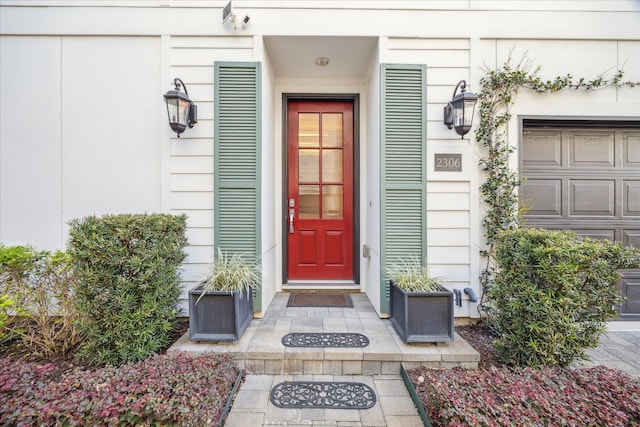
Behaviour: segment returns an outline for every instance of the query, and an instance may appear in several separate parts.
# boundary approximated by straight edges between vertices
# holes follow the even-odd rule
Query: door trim
[[[288,146],[289,142],[288,135],[288,106],[290,101],[353,101],[353,116],[354,120],[353,129],[353,242],[353,284],[360,284],[360,264],[359,259],[360,247],[360,133],[359,94],[306,94],[284,93],[282,97],[283,133],[282,137],[283,145],[282,154],[283,158],[282,197],[281,203],[282,207],[281,223],[282,227],[282,282],[285,286],[289,282],[288,271],[288,237],[287,232],[288,228],[286,214],[288,208],[287,204],[288,184]],[[329,280],[322,283],[331,283]]]

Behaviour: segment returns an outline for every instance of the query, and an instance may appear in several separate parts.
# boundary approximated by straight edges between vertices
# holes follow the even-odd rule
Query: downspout
[[[469,301],[474,303],[478,301],[477,297],[473,289],[469,287],[465,287],[467,288],[464,288],[464,293],[468,295],[469,295]]]

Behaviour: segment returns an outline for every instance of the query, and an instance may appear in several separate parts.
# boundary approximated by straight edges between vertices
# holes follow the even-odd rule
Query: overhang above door
[[[275,73],[277,77],[360,77],[366,75],[366,70],[377,47],[377,37],[345,37],[331,36],[327,37],[313,36],[304,37],[266,36],[265,42]],[[316,58],[328,58],[328,64],[324,66],[316,65]]]

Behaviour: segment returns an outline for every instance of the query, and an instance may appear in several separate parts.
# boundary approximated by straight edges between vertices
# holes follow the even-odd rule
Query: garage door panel
[[[622,144],[623,162],[623,166],[627,167],[640,169],[640,134],[623,133]]]
[[[523,131],[521,165],[525,181],[521,188],[521,204],[529,210],[524,214],[525,225],[533,227],[540,227],[555,230],[569,230],[581,236],[604,240],[618,241],[640,248],[640,121],[617,128],[613,127],[603,128],[601,123],[579,129],[572,125],[563,126],[528,127],[526,123]],[[618,306],[620,319],[640,320],[640,269],[621,271],[623,278],[620,284],[620,290],[626,301]]]
[[[615,216],[615,180],[569,180],[569,186],[570,190],[569,209],[570,215],[575,216]]]
[[[633,180],[624,180],[622,186],[623,184],[623,216],[640,216],[640,180],[637,181]]]
[[[615,229],[571,229],[571,231],[582,237],[600,240],[604,240],[615,241]]]
[[[640,315],[640,277],[639,270],[627,270],[623,272],[624,276],[620,284],[621,293],[626,296],[626,300],[621,305],[620,310],[622,318],[632,316],[636,316]]]
[[[625,244],[639,248],[640,248],[640,228],[636,229],[624,229],[622,232],[622,240]]]
[[[586,132],[573,131],[569,133],[570,149],[570,167],[588,167],[611,168],[615,167],[615,143],[614,132],[602,132],[590,130]]]
[[[562,165],[562,132],[557,131],[542,131],[532,132],[524,135],[525,143],[523,149],[523,164],[525,168],[532,167],[543,167],[560,168]]]
[[[521,187],[521,196],[522,204],[529,209],[527,213],[531,215],[561,216],[562,212],[562,181],[559,179],[555,180],[539,179],[528,179]]]

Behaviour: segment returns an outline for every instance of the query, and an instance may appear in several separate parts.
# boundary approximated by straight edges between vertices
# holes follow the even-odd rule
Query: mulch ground
[[[479,369],[485,369],[492,366],[497,367],[502,367],[503,365],[499,360],[493,345],[495,338],[484,324],[480,323],[471,325],[457,326],[455,327],[455,331],[471,345],[474,349],[480,353]]]
[[[0,358],[10,358],[15,361],[19,359],[40,364],[50,363],[55,366],[55,373],[59,375],[75,368],[88,369],[91,368],[87,363],[74,357],[73,353],[61,354],[50,357],[44,357],[33,352],[33,350],[23,344],[17,339],[0,344]],[[164,354],[170,346],[186,333],[189,325],[188,318],[182,318],[177,324],[171,336],[170,343],[157,353]]]

